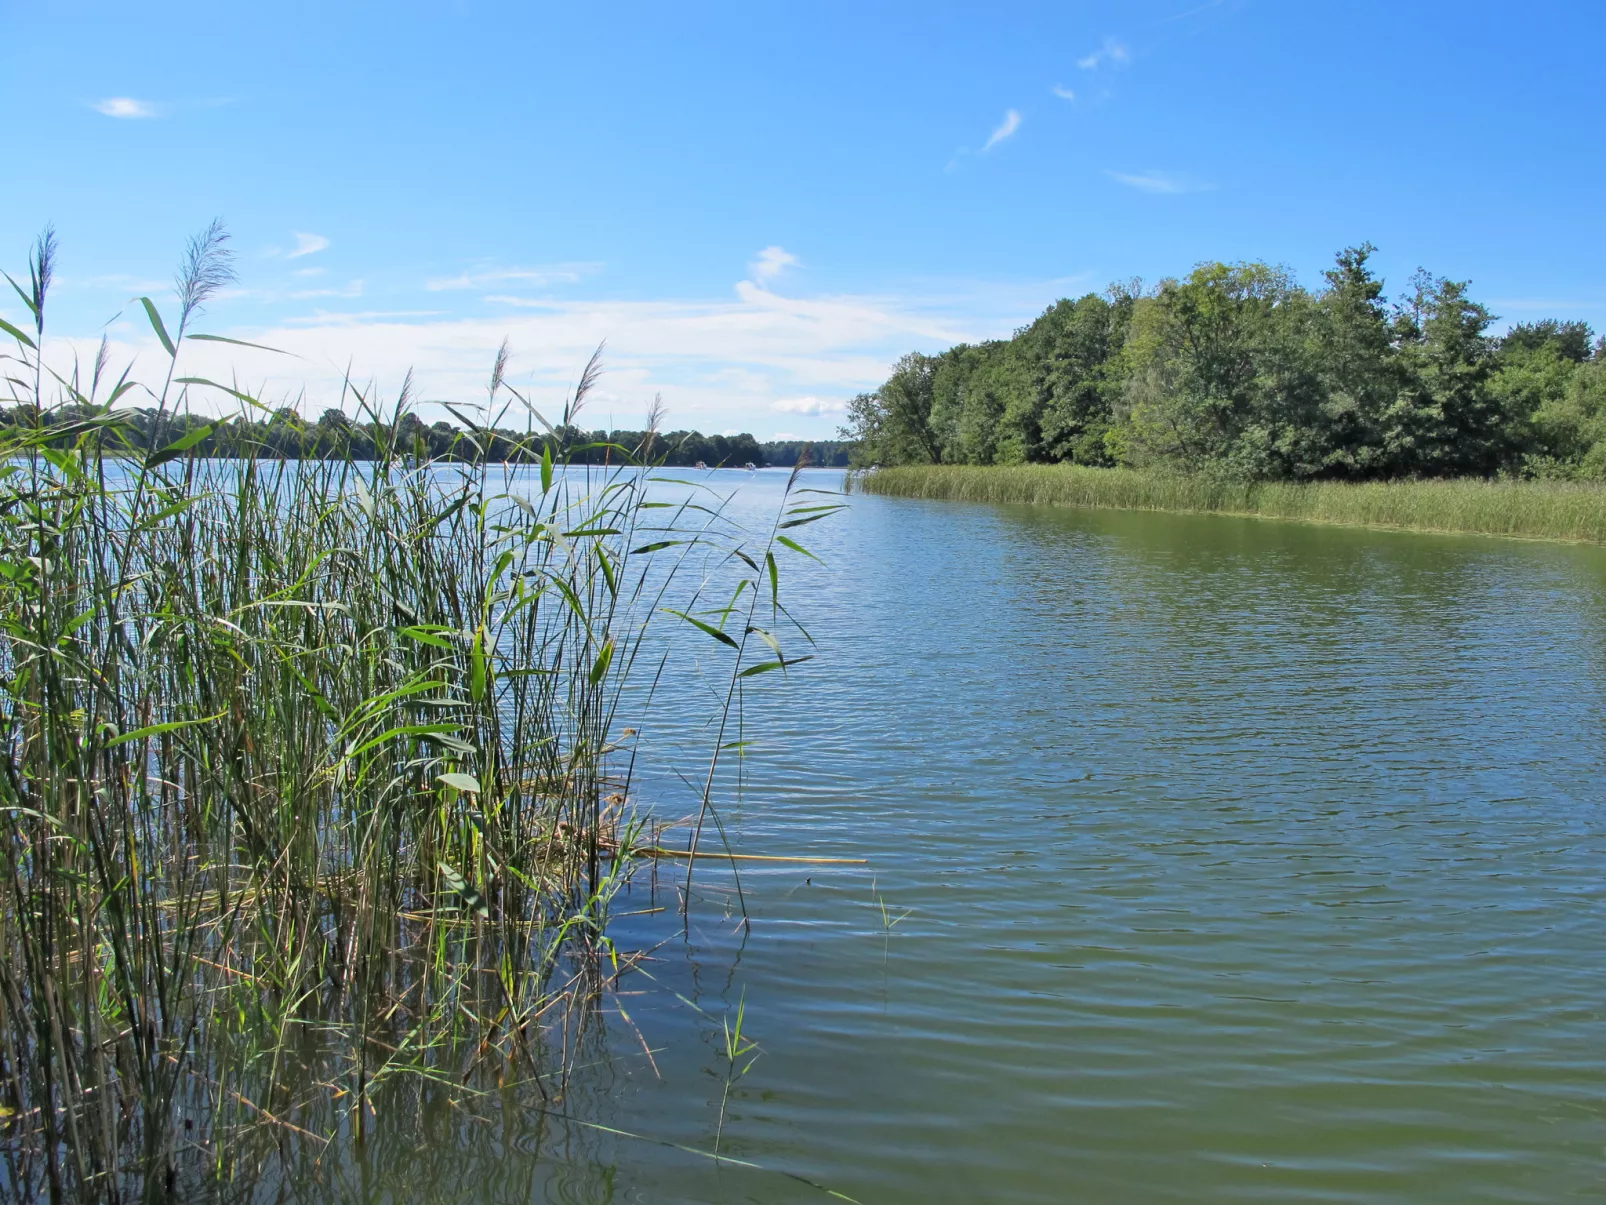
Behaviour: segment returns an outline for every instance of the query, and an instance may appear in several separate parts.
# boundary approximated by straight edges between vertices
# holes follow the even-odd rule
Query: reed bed
[[[830,512],[796,503],[750,548],[710,497],[670,503],[653,497],[650,447],[616,450],[621,468],[562,471],[549,454],[520,481],[474,459],[474,429],[455,464],[431,463],[403,440],[406,391],[387,414],[353,391],[383,437],[372,461],[191,460],[183,440],[133,458],[126,440],[128,382],[105,369],[53,376],[41,356],[53,244],[38,245],[22,295],[34,329],[10,328],[12,400],[34,416],[0,447],[0,1193],[13,1200],[146,1201],[283,1192],[339,1170],[339,1149],[371,1143],[382,1114],[452,1106],[487,1093],[555,1108],[610,986],[632,962],[608,937],[609,905],[631,877],[633,848],[657,845],[630,805],[634,738],[665,656],[646,634],[665,612],[718,642],[728,658],[727,716],[745,678],[781,665],[778,551],[799,546],[777,532]],[[202,302],[228,275],[222,232],[215,227],[193,243],[179,279],[181,309],[171,329],[147,302],[149,318],[176,365]],[[735,594],[707,610],[704,579],[684,572],[691,556],[737,570]],[[159,419],[207,384],[170,374],[155,398]],[[711,748],[699,827],[712,820],[722,745]],[[487,405],[516,402],[497,357]],[[562,415],[571,421],[594,374],[588,371]]]
[[[1067,465],[1017,466],[899,466],[851,474],[849,488],[871,494],[932,499],[1220,514],[1413,530],[1606,543],[1606,488],[1588,484],[1536,481],[1463,479],[1348,483],[1227,483],[1194,476]]]

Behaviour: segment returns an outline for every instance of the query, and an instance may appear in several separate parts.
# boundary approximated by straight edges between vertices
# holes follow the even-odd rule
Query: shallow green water
[[[1584,547],[1350,530],[1202,516],[1001,508],[857,497],[849,514],[806,530],[829,566],[795,572],[791,586],[821,654],[787,684],[768,674],[748,703],[745,801],[729,818],[737,845],[752,852],[870,858],[869,866],[751,869],[741,879],[753,925],[743,934],[725,874],[705,873],[686,941],[658,918],[626,919],[618,932],[625,945],[668,941],[622,1001],[655,1050],[656,1074],[617,1011],[607,1014],[614,1055],[564,1107],[601,1123],[706,1149],[718,1119],[718,1014],[743,997],[763,1055],[731,1096],[723,1149],[770,1169],[717,1168],[700,1157],[579,1128],[493,1143],[494,1170],[438,1147],[431,1176],[441,1197],[594,1201],[824,1201],[790,1171],[870,1202],[1555,1201],[1606,1197],[1606,551]],[[668,816],[686,812],[693,796],[668,763],[691,773],[706,742],[707,685],[686,671],[669,688],[674,704],[645,737],[661,758],[641,791]],[[763,473],[738,504],[755,517],[773,506],[781,478]]]

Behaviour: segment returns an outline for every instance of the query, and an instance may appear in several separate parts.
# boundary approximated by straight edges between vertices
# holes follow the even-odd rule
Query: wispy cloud
[[[361,279],[351,281],[347,286],[336,288],[327,288],[297,291],[290,294],[292,299],[308,299],[329,297],[348,298],[360,297],[363,293],[364,283]]]
[[[770,245],[761,250],[749,266],[749,270],[755,280],[761,283],[766,283],[780,277],[787,269],[799,265],[800,261],[796,256],[777,245]]]
[[[292,232],[297,242],[296,247],[286,254],[288,259],[295,259],[320,252],[330,247],[330,240],[326,237],[315,234],[300,232]]]
[[[1154,168],[1141,173],[1105,172],[1109,177],[1124,185],[1142,191],[1155,194],[1181,194],[1212,190],[1216,186],[1181,173],[1169,173]]]
[[[1018,130],[1022,122],[1021,114],[1016,109],[1010,109],[1006,113],[1001,123],[992,132],[982,150],[984,154],[1014,135]]]
[[[1061,99],[1068,101],[1074,101],[1076,98],[1076,93],[1072,90],[1056,83],[1051,89],[1052,94]]]
[[[812,396],[779,399],[771,403],[769,409],[775,412],[817,417],[842,414],[846,412],[846,401],[836,398],[823,398]]]
[[[1008,109],[998,127],[993,130],[979,152],[967,147],[958,148],[945,167],[945,172],[954,172],[970,157],[980,154],[986,154],[996,146],[1012,137],[1019,129],[1022,123],[1022,116],[1018,110]]]
[[[534,287],[545,287],[557,284],[573,284],[601,270],[602,265],[597,263],[565,263],[524,268],[488,269],[477,271],[467,271],[455,277],[430,279],[425,286],[430,291],[481,289],[500,284],[524,284]]]
[[[127,294],[154,294],[173,287],[171,281],[155,277],[145,278],[124,274],[109,274],[75,280],[71,278],[58,278],[57,287],[81,287],[91,289],[105,289]]]
[[[1095,70],[1105,65],[1124,66],[1130,59],[1130,49],[1123,43],[1113,38],[1106,38],[1098,49],[1077,60],[1077,67],[1086,70]]]
[[[109,97],[93,103],[91,107],[105,116],[121,119],[142,119],[158,117],[160,113],[159,107],[153,103],[128,97]]]
[[[1220,7],[1227,0],[1208,0],[1208,1],[1167,17],[1161,18],[1162,23],[1167,23],[1181,21],[1202,14]]]
[[[532,298],[503,294],[487,294],[480,299],[486,303],[512,306],[517,308],[548,309],[561,304],[552,298]]]
[[[282,333],[288,328],[295,328],[298,335],[315,334],[322,331],[344,331],[354,328],[365,329],[374,324],[404,323],[416,319],[441,318],[444,312],[436,310],[408,310],[341,312],[320,310],[309,316],[287,318],[280,327],[272,329]],[[413,329],[410,324],[391,328],[398,331]],[[325,362],[331,364],[337,363],[332,357],[324,356]]]

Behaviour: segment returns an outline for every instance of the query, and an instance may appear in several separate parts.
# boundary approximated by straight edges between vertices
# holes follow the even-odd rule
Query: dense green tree
[[[1109,362],[1124,337],[1135,295],[1115,290],[1108,299],[1094,296],[1060,302],[1010,340],[957,346],[936,357],[905,358],[889,381],[896,410],[878,393],[854,399],[843,435],[859,442],[861,463],[911,460],[1003,464],[1070,459],[1092,464],[1113,463],[1105,439],[1122,381]]]
[[[1536,475],[1606,480],[1606,347],[1598,345],[1589,361],[1574,366],[1560,393],[1542,401],[1532,416],[1533,448],[1527,462],[1528,469]]]
[[[933,378],[937,359],[912,353],[899,360],[887,382],[874,394],[860,394],[849,403],[845,429],[860,446],[859,462],[867,464],[886,463],[939,463],[943,459],[941,446],[932,429]]]
[[[763,459],[757,463],[770,466],[791,466],[796,464],[804,451],[808,451],[808,465],[812,467],[846,467],[850,465],[853,445],[843,440],[820,440],[784,439],[763,442],[760,446]]]
[[[1018,395],[1026,388],[1017,356],[1010,355],[1008,340],[974,346],[961,346],[933,360],[931,373],[933,404],[929,423],[943,459],[966,463],[995,463],[1001,445],[1008,445],[1004,463],[1013,463],[1026,459],[1025,451],[1031,420],[1028,407]]]
[[[1203,263],[1187,276],[1146,291],[1137,283],[1054,305],[1008,340],[957,346],[937,356],[905,356],[881,390],[854,399],[842,437],[856,441],[855,463],[1017,463],[1025,461],[1158,465],[1238,479],[1362,478],[1513,472],[1590,476],[1601,440],[1603,351],[1586,324],[1551,320],[1518,325],[1498,339],[1489,334],[1495,317],[1469,296],[1467,283],[1417,273],[1401,304],[1391,307],[1369,264],[1375,248],[1364,244],[1340,251],[1319,292],[1307,292],[1283,269],[1261,263]],[[1606,444],[1597,456],[1606,474]]]
[[[1309,294],[1297,286],[1286,271],[1263,264],[1202,264],[1185,281],[1164,281],[1155,295],[1137,303],[1124,353],[1129,373],[1125,398],[1133,458],[1174,463],[1194,471],[1215,470],[1241,477],[1304,477],[1318,474],[1327,463],[1326,427],[1320,419],[1322,392],[1314,354],[1317,311]]]
[[[1566,401],[1580,366],[1591,358],[1591,332],[1586,323],[1546,321],[1516,325],[1499,340],[1497,362],[1488,384],[1506,422],[1508,447],[1525,450],[1525,464],[1531,471],[1555,473],[1558,463],[1576,458],[1576,436],[1553,426],[1559,416],[1567,411]],[[1554,439],[1568,450],[1559,454]]]
[[[1503,357],[1516,353],[1545,351],[1576,364],[1591,359],[1594,349],[1592,345],[1593,334],[1588,324],[1580,321],[1569,322],[1547,319],[1535,322],[1518,324],[1498,340],[1499,350]]]
[[[1124,383],[1116,356],[1123,345],[1141,286],[1113,287],[1105,298],[1090,293],[1078,300],[1057,302],[1033,326],[1042,350],[1038,360],[1037,386],[1041,401],[1041,445],[1044,459],[1105,466],[1114,460],[1107,438]]]
[[[1375,250],[1369,243],[1340,251],[1334,267],[1324,273],[1328,286],[1317,301],[1318,318],[1314,332],[1322,345],[1316,349],[1327,447],[1324,463],[1328,476],[1370,477],[1383,470],[1382,419],[1399,394],[1400,379],[1388,309],[1383,293],[1383,282],[1371,273],[1367,262]]]
[[[1405,476],[1437,476],[1494,472],[1508,458],[1504,418],[1488,381],[1495,367],[1493,343],[1486,332],[1493,319],[1486,308],[1466,297],[1467,283],[1435,278],[1420,270],[1412,279],[1413,293],[1396,313],[1395,344],[1405,376],[1394,404],[1385,412],[1381,426],[1383,465],[1388,474]]]

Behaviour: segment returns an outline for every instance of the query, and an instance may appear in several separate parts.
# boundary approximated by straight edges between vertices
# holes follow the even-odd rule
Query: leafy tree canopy
[[[1236,479],[1374,478],[1509,473],[1579,477],[1606,477],[1606,347],[1583,322],[1548,320],[1520,323],[1499,337],[1489,333],[1497,317],[1470,296],[1468,284],[1418,271],[1392,303],[1369,263],[1375,248],[1367,244],[1341,250],[1317,291],[1305,289],[1287,269],[1264,263],[1203,263],[1184,278],[1114,285],[1103,294],[1058,301],[1013,338],[902,358],[881,389],[852,399],[842,433],[857,464],[1062,462],[1164,466]]]

